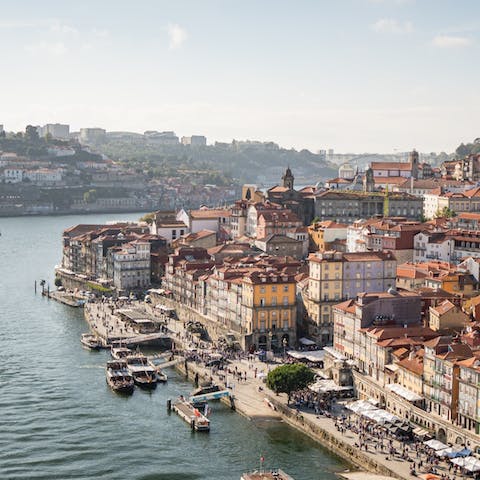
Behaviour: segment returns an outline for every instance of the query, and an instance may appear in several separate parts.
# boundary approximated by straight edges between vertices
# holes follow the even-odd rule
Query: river
[[[79,343],[80,334],[88,330],[82,312],[34,294],[34,280],[46,279],[53,287],[53,269],[61,257],[61,233],[64,228],[79,223],[99,223],[114,219],[137,219],[141,214],[113,214],[73,216],[12,218],[0,218],[0,419],[0,479],[44,479],[239,480],[241,472],[257,467],[260,456],[264,456],[266,465],[281,467],[297,480],[335,479],[335,472],[346,467],[341,461],[304,436],[284,424],[276,422],[252,422],[231,411],[223,404],[213,405],[212,429],[209,434],[192,433],[187,425],[174,414],[167,414],[166,400],[189,392],[193,387],[172,370],[168,371],[169,381],[150,393],[137,389],[132,397],[124,398],[113,394],[105,383],[104,366],[109,356],[106,351],[92,352],[83,349]]]

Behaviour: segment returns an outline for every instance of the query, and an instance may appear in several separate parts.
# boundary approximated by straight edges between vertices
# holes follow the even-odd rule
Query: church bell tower
[[[289,167],[288,166],[285,173],[282,177],[284,187],[290,190],[293,190],[294,186],[294,177]]]

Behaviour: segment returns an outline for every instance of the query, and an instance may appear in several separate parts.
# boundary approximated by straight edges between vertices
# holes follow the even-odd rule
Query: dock
[[[181,418],[191,426],[192,430],[201,431],[210,431],[210,423],[209,419],[200,413],[198,409],[188,402],[184,400],[178,400],[177,402],[173,403],[172,408],[174,412],[178,414]]]
[[[118,342],[123,346],[130,347],[139,345],[150,346],[157,346],[167,348],[171,348],[171,335],[161,331],[156,331],[142,332],[138,323],[129,321],[129,317],[125,315],[126,309],[118,309],[116,304],[108,302],[90,302],[86,304],[85,313],[85,318],[89,324],[92,331],[104,341],[108,345]]]
[[[42,295],[69,306],[71,307],[78,308],[83,307],[85,303],[85,299],[79,297],[65,292],[55,291],[51,291],[45,290]]]

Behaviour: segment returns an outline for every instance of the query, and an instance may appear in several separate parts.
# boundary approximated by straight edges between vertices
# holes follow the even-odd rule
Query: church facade
[[[279,204],[295,213],[303,222],[304,225],[310,225],[315,215],[315,207],[314,188],[310,187],[307,187],[299,191],[294,189],[294,176],[289,166],[282,177],[282,185],[275,186],[266,191],[267,200],[271,202]]]

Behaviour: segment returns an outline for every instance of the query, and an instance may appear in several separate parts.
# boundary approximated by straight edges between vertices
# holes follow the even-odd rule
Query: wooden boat
[[[154,389],[157,385],[157,372],[155,368],[149,364],[147,357],[142,354],[135,354],[125,357],[125,359],[129,373],[131,374],[136,385],[143,388]]]
[[[134,382],[133,378],[128,371],[126,362],[122,360],[116,360],[107,362],[106,371],[106,379],[107,383],[113,391],[117,393],[132,394],[134,390]]]
[[[89,349],[92,350],[99,350],[104,346],[99,338],[92,334],[87,333],[83,333],[81,337],[81,343],[84,347]]]

